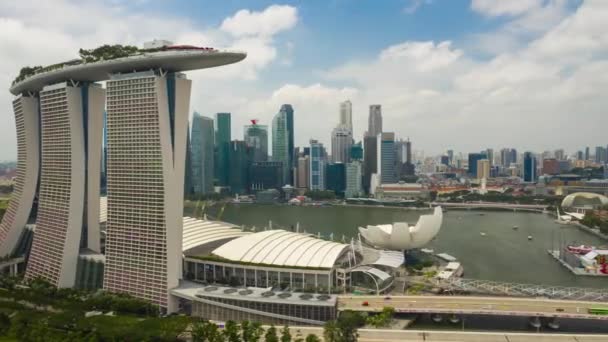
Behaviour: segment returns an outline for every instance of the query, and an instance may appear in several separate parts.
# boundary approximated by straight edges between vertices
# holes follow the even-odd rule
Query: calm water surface
[[[556,262],[546,252],[552,245],[557,247],[559,243],[581,243],[599,246],[608,244],[601,240],[572,226],[560,225],[554,222],[552,217],[538,213],[477,211],[451,211],[444,213],[444,220],[440,233],[429,245],[436,253],[444,252],[454,256],[463,263],[467,278],[523,283],[604,288],[608,286],[608,278],[576,277]],[[369,224],[384,224],[400,221],[415,223],[419,216],[430,211],[413,211],[394,208],[341,206],[325,207],[306,207],[240,204],[242,205],[226,205],[222,219],[239,225],[262,227],[268,226],[268,221],[272,220],[274,226],[280,225],[283,229],[294,226],[299,222],[301,229],[311,233],[321,233],[324,237],[333,232],[335,239],[340,240],[343,235],[349,238],[357,235],[357,227]],[[219,208],[211,208],[208,213],[216,214]],[[528,235],[533,237],[532,242],[527,239]],[[518,230],[511,229],[515,225],[519,226]],[[487,236],[480,236],[483,231]]]

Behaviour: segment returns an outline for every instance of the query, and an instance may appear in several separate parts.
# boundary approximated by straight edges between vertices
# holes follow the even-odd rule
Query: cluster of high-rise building
[[[501,177],[520,177],[524,182],[535,183],[542,175],[553,176],[567,173],[574,169],[595,168],[605,166],[608,161],[608,147],[597,146],[594,155],[590,154],[589,147],[569,155],[562,149],[557,149],[553,151],[545,151],[541,153],[536,153],[529,151],[519,154],[515,148],[502,148],[497,155],[491,148],[478,152],[469,153],[465,156],[454,154],[453,150],[449,150],[435,161],[435,159],[426,160],[427,172],[442,172],[455,173],[478,180]]]
[[[339,104],[338,123],[331,132],[331,148],[327,149],[320,141],[311,138],[308,146],[294,148],[294,108],[288,104],[282,105],[272,120],[269,140],[269,127],[254,119],[244,127],[243,140],[231,140],[231,113],[217,113],[214,119],[194,113],[189,138],[187,165],[191,169],[186,172],[186,187],[186,195],[197,197],[213,192],[222,192],[241,195],[257,193],[261,191],[294,188],[301,193],[311,190],[333,190],[338,196],[354,197],[374,192],[375,187],[381,184],[397,183],[405,175],[414,175],[410,140],[396,140],[394,132],[382,132],[382,110],[380,105],[370,105],[369,110],[369,126],[361,142],[355,142],[352,121],[352,102],[348,100]]]

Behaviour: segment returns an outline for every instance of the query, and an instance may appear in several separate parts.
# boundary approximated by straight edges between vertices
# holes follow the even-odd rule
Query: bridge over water
[[[494,202],[464,202],[460,203],[450,202],[432,202],[431,205],[436,206],[440,206],[444,208],[461,209],[501,209],[505,210],[526,211],[542,212],[546,210],[548,206],[547,205],[527,204],[500,203]]]

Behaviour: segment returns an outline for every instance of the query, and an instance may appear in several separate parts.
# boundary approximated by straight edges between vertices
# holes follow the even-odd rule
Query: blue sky
[[[450,149],[466,153],[487,148],[511,147],[539,152],[560,148],[573,152],[586,146],[607,145],[603,127],[608,126],[608,101],[603,91],[608,87],[608,39],[604,23],[608,21],[608,0],[342,0],[278,1],[146,0],[31,0],[0,2],[0,82],[7,85],[23,65],[44,65],[76,57],[79,48],[111,43],[140,45],[154,37],[177,42],[246,51],[249,55],[245,61],[231,66],[188,73],[193,82],[191,109],[208,116],[227,111],[233,113],[233,137],[242,138],[242,126],[253,117],[268,125],[282,103],[292,103],[295,109],[296,145],[305,145],[311,137],[329,144],[331,130],[337,124],[339,103],[347,99],[353,102],[355,138],[360,140],[366,128],[369,104],[382,104],[386,132],[393,131],[400,137],[412,139],[414,148],[433,156]],[[10,111],[12,98],[6,91],[0,94],[1,115],[6,124],[0,127],[0,159],[13,159],[16,155],[14,120]]]

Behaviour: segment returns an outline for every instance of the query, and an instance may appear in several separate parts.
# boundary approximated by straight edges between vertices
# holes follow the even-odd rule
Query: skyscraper
[[[454,151],[452,150],[447,150],[448,161],[448,165],[454,165]]]
[[[44,87],[40,94],[40,127],[41,155],[39,196],[36,228],[28,261],[25,278],[30,280],[39,277],[58,287],[70,287],[74,285],[79,251],[81,245],[100,252],[99,208],[102,132],[104,98],[106,91],[96,84],[75,85],[66,83],[60,83]]]
[[[579,160],[585,160],[583,159],[584,157],[583,151],[579,151],[581,150],[577,151],[576,155],[576,159]]]
[[[215,176],[218,180],[220,186],[228,186],[230,174],[230,161],[229,157],[230,153],[231,131],[231,113],[217,113],[215,120],[216,127],[215,138],[215,145],[217,152],[217,156],[215,166]]]
[[[214,191],[213,183],[214,179],[214,146],[215,136],[214,123],[213,119],[201,115],[197,112],[194,112],[192,122],[191,147],[192,180],[193,192],[197,195],[202,195],[210,193]]]
[[[487,157],[485,153],[469,153],[468,158],[468,174],[473,177],[477,177],[477,161],[482,159],[486,159]]]
[[[303,156],[298,158],[297,176],[296,187],[299,188],[304,189],[309,187],[310,179],[310,158],[307,154]]]
[[[560,160],[564,160],[565,158],[565,153],[563,149],[558,149],[554,151],[554,153],[555,159]]]
[[[295,136],[294,125],[294,112],[293,107],[289,104],[283,104],[280,109],[280,113],[284,113],[286,120],[287,134],[287,140],[288,160],[289,166],[284,171],[290,176],[283,181],[287,184],[292,184],[291,175],[291,171],[294,166],[295,168],[295,159],[294,155],[295,151],[294,140]]]
[[[270,189],[275,189],[280,190],[283,185],[280,181],[283,174],[283,163],[270,161],[266,161],[262,162],[252,162],[249,171],[250,191],[258,191]]]
[[[353,141],[352,135],[352,131],[344,125],[340,124],[340,125],[332,130],[331,136],[332,138],[331,144],[332,150],[332,159],[334,163],[346,163],[350,161],[350,151]]]
[[[284,185],[289,183],[291,166],[290,160],[289,145],[288,115],[288,112],[282,109],[274,116],[272,123],[272,161],[283,163],[283,173],[281,181]]]
[[[191,83],[183,74],[146,71],[137,73],[114,75],[107,83],[108,157],[108,199],[106,238],[106,261],[104,269],[104,290],[127,293],[152,302],[172,312],[178,305],[167,292],[177,286],[181,274],[181,260],[183,209],[183,189],[187,128]]]
[[[377,137],[382,131],[382,122],[381,105],[370,105],[369,109],[368,128],[366,135]]]
[[[488,159],[479,159],[481,160],[477,160],[477,169],[476,178],[480,180],[482,179],[486,179],[490,178],[490,163]]]
[[[17,168],[13,192],[7,209],[0,225],[0,256],[4,257],[12,253],[27,222],[35,196],[39,173],[40,129],[39,125],[38,98],[33,96],[20,95],[13,102],[13,107],[15,118],[17,141]]]
[[[380,184],[388,184],[397,182],[396,156],[395,151],[395,133],[383,132],[378,135],[377,140],[377,162]]]
[[[325,153],[323,145],[316,140],[310,140],[310,154],[311,152],[310,161],[310,181],[309,190],[325,190]]]
[[[354,160],[347,164],[346,165],[346,181],[345,198],[348,198],[363,195],[362,178],[362,164],[360,160]]]
[[[524,182],[535,182],[537,179],[537,161],[535,156],[530,152],[525,152],[524,155],[524,159],[523,163],[524,169],[523,175],[524,173]]]
[[[359,161],[363,160],[363,147],[361,142],[359,142],[357,143],[352,145],[350,149],[350,159],[351,161],[355,160],[359,160]]]
[[[244,126],[244,139],[247,145],[252,151],[252,155],[253,161],[257,162],[268,161],[268,127],[265,125],[261,125],[257,124],[257,120],[251,120],[252,124]]]
[[[350,100],[348,100],[341,103],[340,104],[340,112],[339,125],[345,126],[348,130],[350,130],[352,136],[353,129],[352,118],[352,104]]]
[[[491,148],[487,148],[485,152],[486,154],[486,158],[489,162],[491,168],[492,167],[494,163],[494,150]]]
[[[249,184],[249,169],[251,162],[251,153],[245,142],[241,140],[234,140],[230,142],[230,151],[229,156],[230,160],[229,177],[229,185],[233,194],[245,194],[248,192]]]
[[[500,157],[501,165],[506,168],[507,168],[513,163],[515,163],[515,160],[513,158],[513,150],[508,148],[504,148],[500,150]]]
[[[590,160],[590,148],[587,146],[585,149],[585,160]]]
[[[344,163],[331,163],[326,166],[325,171],[326,176],[325,178],[326,186],[325,186],[327,190],[334,191],[337,196],[342,197],[346,188],[346,171]]]
[[[192,195],[194,192],[192,181],[192,158],[191,145],[190,126],[188,122],[187,132],[186,145],[185,173],[184,182],[184,196]]]
[[[595,149],[595,162],[598,163],[604,163],[607,161],[607,157],[606,148],[602,146],[597,146]]]
[[[368,135],[364,137],[364,157],[362,170],[363,176],[363,188],[366,193],[370,193],[370,189],[371,175],[377,173],[377,137],[375,136]]]

